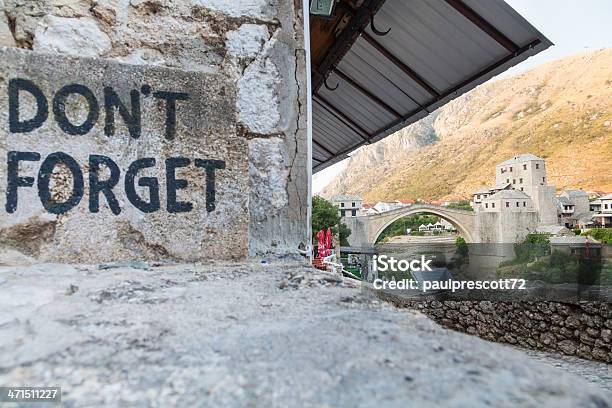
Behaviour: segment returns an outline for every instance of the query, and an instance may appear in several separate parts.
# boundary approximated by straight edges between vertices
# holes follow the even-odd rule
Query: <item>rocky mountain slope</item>
[[[560,189],[581,187],[586,190],[612,191],[612,48],[568,57],[542,65],[519,75],[489,82],[456,99],[424,119],[373,145],[362,148],[354,153],[345,169],[323,190],[322,195],[327,196],[338,193],[358,193],[367,201],[390,199],[456,199],[469,196],[478,186],[494,184],[494,165],[518,153],[530,152],[546,159],[549,181]]]

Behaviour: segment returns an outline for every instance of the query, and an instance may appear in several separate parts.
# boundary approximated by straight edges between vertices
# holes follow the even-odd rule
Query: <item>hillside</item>
[[[489,82],[452,101],[426,118],[375,144],[361,148],[352,155],[346,167],[322,192],[323,197],[338,193],[357,193],[367,201],[390,199],[456,199],[469,196],[478,186],[494,184],[494,168],[496,164],[518,153],[530,152],[546,159],[549,181],[560,189],[581,187],[587,190],[612,191],[612,48],[576,55],[545,64],[519,75]]]

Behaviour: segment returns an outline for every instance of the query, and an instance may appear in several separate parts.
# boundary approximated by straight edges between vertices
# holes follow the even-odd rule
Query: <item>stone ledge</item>
[[[256,262],[168,265],[150,266],[140,263],[106,265],[104,270],[92,265],[33,265],[25,267],[0,267],[0,379],[0,384],[61,384],[65,404],[84,406],[162,405],[167,406],[381,406],[486,406],[609,406],[611,395],[589,386],[581,379],[535,361],[516,350],[444,329],[418,312],[396,308],[360,290],[354,282],[315,270],[302,264],[278,261],[264,265]]]

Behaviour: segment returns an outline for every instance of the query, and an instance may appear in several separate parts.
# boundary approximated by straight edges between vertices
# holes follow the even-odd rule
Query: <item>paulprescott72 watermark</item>
[[[526,281],[523,279],[513,279],[515,278],[492,280],[454,280],[450,279],[442,280],[424,280],[420,282],[414,279],[402,279],[396,280],[393,278],[389,280],[380,278],[376,278],[373,282],[374,289],[379,290],[419,290],[423,292],[432,291],[448,290],[454,292],[461,290],[522,290],[526,289]]]

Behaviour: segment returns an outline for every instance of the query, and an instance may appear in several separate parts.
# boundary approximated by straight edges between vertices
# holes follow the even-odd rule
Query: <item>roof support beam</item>
[[[402,115],[389,105],[381,99],[368,90],[358,83],[353,79],[336,67],[333,70],[333,72],[346,82],[377,104],[390,113],[398,118],[402,118]]]
[[[345,155],[362,146],[367,143],[364,141],[362,141],[350,147],[345,149],[342,151],[338,153],[333,157],[329,159],[324,162],[319,164],[312,169],[316,172],[319,168],[337,157],[340,157]]]
[[[313,72],[313,91],[316,92],[322,85],[324,80],[328,75],[332,68],[346,53],[357,39],[361,31],[367,26],[370,21],[370,13],[376,13],[383,4],[385,0],[365,0],[353,17],[348,25],[337,38],[334,42],[332,46],[327,52],[323,60]]]
[[[349,127],[357,133],[363,139],[369,143],[371,136],[365,129],[358,124],[345,114],[339,110],[329,102],[323,97],[315,93],[313,100],[334,116],[341,120]]]
[[[439,92],[438,92],[417,73],[390,52],[381,44],[377,41],[365,31],[361,33],[363,38],[380,53],[400,69],[408,76],[423,88],[431,95],[436,98],[440,96]]]
[[[312,142],[312,143],[325,152],[331,156],[330,159],[328,159],[325,161],[329,160],[336,156],[336,154],[331,151],[327,148],[320,144],[320,143],[313,139]]]
[[[514,54],[510,54],[493,64],[468,78],[452,88],[447,90],[436,99],[431,101],[421,108],[421,107],[409,113],[402,118],[376,131],[373,135],[377,136],[398,125],[407,120],[412,116],[418,113],[422,110],[428,108],[441,100],[454,94],[464,87],[475,81],[479,78],[488,74],[511,60],[517,56],[535,47],[542,42],[538,39],[525,46],[518,49]]]
[[[487,21],[461,0],[445,0],[447,4],[448,4],[478,27],[510,52],[515,53],[519,50],[519,46],[516,44],[490,23]]]
[[[423,107],[418,108],[396,121],[374,132],[373,137],[384,134],[395,127],[407,121],[414,115],[418,114],[421,110],[425,110],[436,103],[445,98],[450,96],[464,87],[477,80],[478,78],[486,75],[507,63],[517,56],[541,44],[541,40],[537,39],[525,46],[519,48],[514,54],[510,54],[493,64],[468,78],[459,84],[445,91],[437,98],[428,103]],[[314,166],[313,171],[317,171],[324,166],[330,161],[339,156],[343,156],[366,143],[364,142],[360,142],[334,155],[329,159],[324,162]]]

